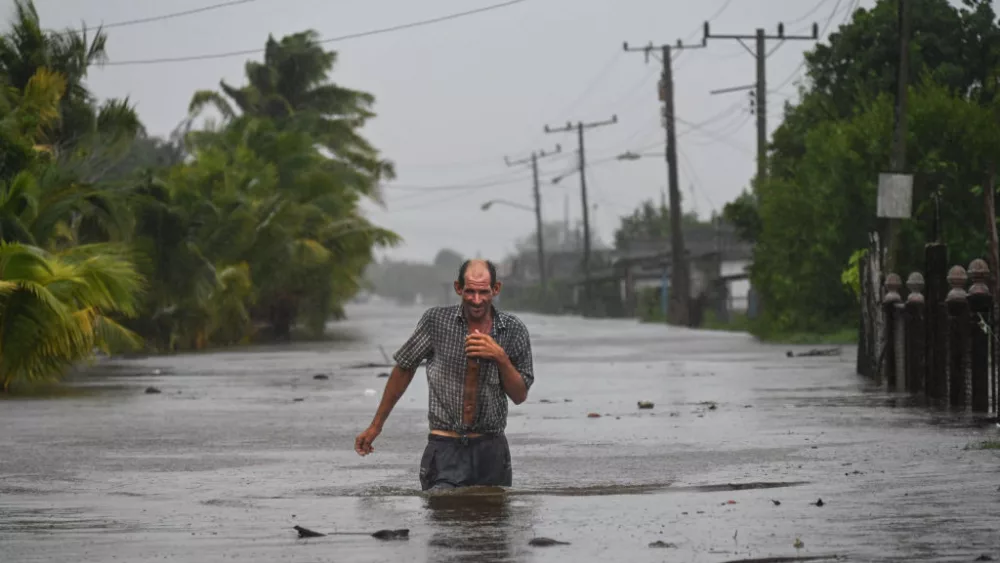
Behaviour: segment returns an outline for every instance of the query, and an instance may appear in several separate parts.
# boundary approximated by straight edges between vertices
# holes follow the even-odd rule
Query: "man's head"
[[[454,283],[456,293],[461,296],[464,310],[470,320],[482,320],[489,312],[493,298],[499,294],[502,285],[497,279],[496,268],[489,260],[466,260],[460,267],[457,279]]]

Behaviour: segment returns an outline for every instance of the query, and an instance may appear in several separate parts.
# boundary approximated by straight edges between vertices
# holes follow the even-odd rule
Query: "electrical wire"
[[[382,34],[429,25],[508,7],[528,0],[508,0],[508,1],[479,8],[393,26],[381,28],[334,37],[320,39],[318,43],[325,44]],[[131,66],[187,62],[228,58],[258,54],[263,53],[265,49],[257,48],[235,51],[185,56],[113,61],[104,62],[104,66]]]
[[[780,85],[772,89],[776,91],[780,90],[798,76],[800,72],[805,66],[807,61],[804,57],[799,64]],[[837,1],[820,34],[821,37],[825,37],[835,17],[839,11],[840,6],[843,0],[837,0]],[[845,22],[856,9],[860,3],[860,0],[854,0],[847,10],[848,14],[844,21]]]
[[[230,0],[228,1],[192,9],[142,18],[115,22],[98,26],[102,30],[137,25],[172,19],[240,5],[258,1],[256,0]],[[53,31],[52,33],[56,35],[68,35],[77,31]]]
[[[818,11],[823,5],[827,4],[831,0],[819,0],[810,10],[798,18],[787,23],[790,25],[794,25],[804,21]]]

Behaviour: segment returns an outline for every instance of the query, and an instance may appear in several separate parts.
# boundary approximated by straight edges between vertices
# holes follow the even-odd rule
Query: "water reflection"
[[[530,528],[529,504],[524,501],[512,502],[510,496],[501,489],[473,489],[456,492],[428,495],[425,499],[429,525],[432,531],[429,543],[431,556],[430,561],[476,561],[484,563],[494,563],[514,561],[517,553],[528,540],[524,531]]]

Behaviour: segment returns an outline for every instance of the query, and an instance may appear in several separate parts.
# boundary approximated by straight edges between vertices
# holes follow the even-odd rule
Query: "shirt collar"
[[[507,328],[506,323],[506,316],[503,312],[499,311],[495,305],[491,304],[491,308],[494,326],[497,330],[504,330]],[[454,307],[453,314],[457,322],[465,322],[465,318],[463,312],[462,304],[460,303]]]

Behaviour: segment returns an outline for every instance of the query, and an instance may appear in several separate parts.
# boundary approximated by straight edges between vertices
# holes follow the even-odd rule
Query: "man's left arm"
[[[531,350],[530,337],[526,329],[522,329],[512,344],[510,352],[506,354],[497,362],[501,379],[501,383],[505,392],[515,405],[519,405],[527,399],[528,392],[534,380],[532,351]]]
[[[505,350],[488,335],[476,332],[467,337],[466,346],[466,352],[468,356],[490,359],[496,362],[504,391],[515,404],[521,404],[526,400],[529,390],[534,381],[533,364],[530,339],[527,329],[522,326],[512,340],[509,352]]]

